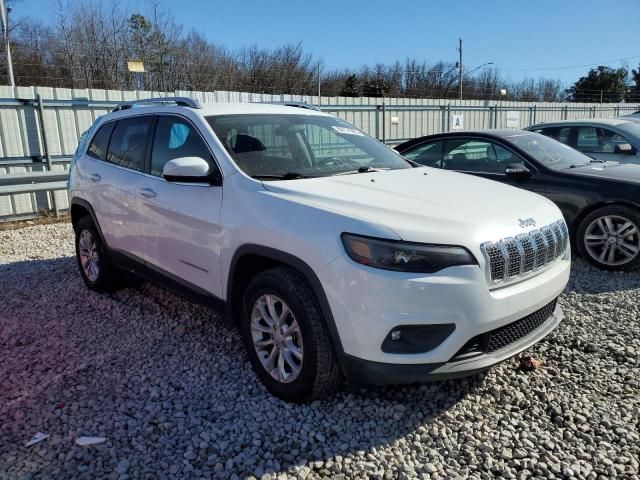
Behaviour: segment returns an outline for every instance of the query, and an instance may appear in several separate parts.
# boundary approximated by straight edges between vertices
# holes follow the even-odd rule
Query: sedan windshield
[[[640,124],[636,122],[640,119],[640,118],[625,118],[625,120],[629,120],[629,123],[618,124],[619,129],[628,134],[629,140],[637,142],[640,141]]]
[[[519,134],[507,137],[507,140],[527,153],[543,165],[554,170],[561,170],[589,164],[591,162],[591,158],[576,150],[560,142],[540,134],[534,133],[528,133],[526,134]]]
[[[301,178],[397,169],[411,168],[410,164],[396,152],[370,137],[343,120],[333,117],[314,115],[277,114],[207,116],[208,122],[240,169],[252,177],[268,180],[290,180]]]

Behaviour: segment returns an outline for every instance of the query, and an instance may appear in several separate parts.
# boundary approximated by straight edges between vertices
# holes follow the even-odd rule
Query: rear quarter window
[[[109,122],[100,127],[92,139],[87,151],[87,155],[93,158],[101,160],[106,160],[108,146],[112,131],[115,125],[115,122]]]

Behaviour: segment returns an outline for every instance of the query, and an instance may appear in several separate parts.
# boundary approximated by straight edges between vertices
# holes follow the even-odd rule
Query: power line
[[[574,65],[565,66],[547,67],[541,67],[525,69],[517,68],[502,68],[501,71],[508,72],[525,72],[542,71],[561,70],[565,70],[582,68],[596,66],[604,66],[609,63],[620,62],[627,60],[640,59],[640,55],[636,56],[624,57],[611,60],[606,60],[601,62],[597,62],[588,64]]]

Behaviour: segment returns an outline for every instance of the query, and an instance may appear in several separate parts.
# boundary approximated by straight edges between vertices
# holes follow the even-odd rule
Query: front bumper
[[[556,305],[555,309],[542,325],[528,335],[502,349],[489,354],[482,354],[469,359],[454,360],[442,363],[406,364],[391,364],[364,360],[345,354],[343,365],[347,377],[351,382],[379,385],[409,383],[457,378],[468,376],[484,371],[521,352],[541,340],[558,326],[564,316],[560,306]]]
[[[361,266],[345,256],[337,258],[317,273],[324,288],[339,337],[344,370],[348,377],[372,383],[396,383],[417,381],[432,378],[460,376],[486,369],[533,345],[557,326],[563,315],[557,307],[545,322],[525,336],[499,350],[480,356],[460,358],[457,354],[474,337],[503,327],[530,315],[548,305],[557,298],[566,286],[570,271],[570,258],[568,254],[547,269],[526,280],[499,288],[489,289],[483,270],[477,266],[464,266],[452,267],[431,275],[387,271]],[[455,329],[443,342],[427,351],[415,353],[395,353],[383,350],[381,346],[391,330],[399,326],[422,326],[435,324],[455,324]]]

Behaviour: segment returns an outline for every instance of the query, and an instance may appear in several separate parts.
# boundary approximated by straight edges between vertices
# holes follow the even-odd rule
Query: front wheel
[[[336,355],[314,293],[304,277],[295,270],[287,267],[279,267],[261,273],[252,279],[244,294],[241,324],[242,334],[249,357],[256,374],[271,393],[287,401],[299,402],[308,401],[328,395],[336,390],[342,378]]]
[[[579,253],[587,260],[596,267],[607,270],[634,270],[640,267],[640,213],[629,207],[618,205],[614,205],[599,209],[587,215],[579,225],[576,238]]]
[[[87,215],[79,220],[75,228],[76,237],[75,235],[76,257],[81,276],[87,287],[93,290],[100,291],[112,291],[122,286],[122,275],[111,262],[106,249],[90,216]]]

